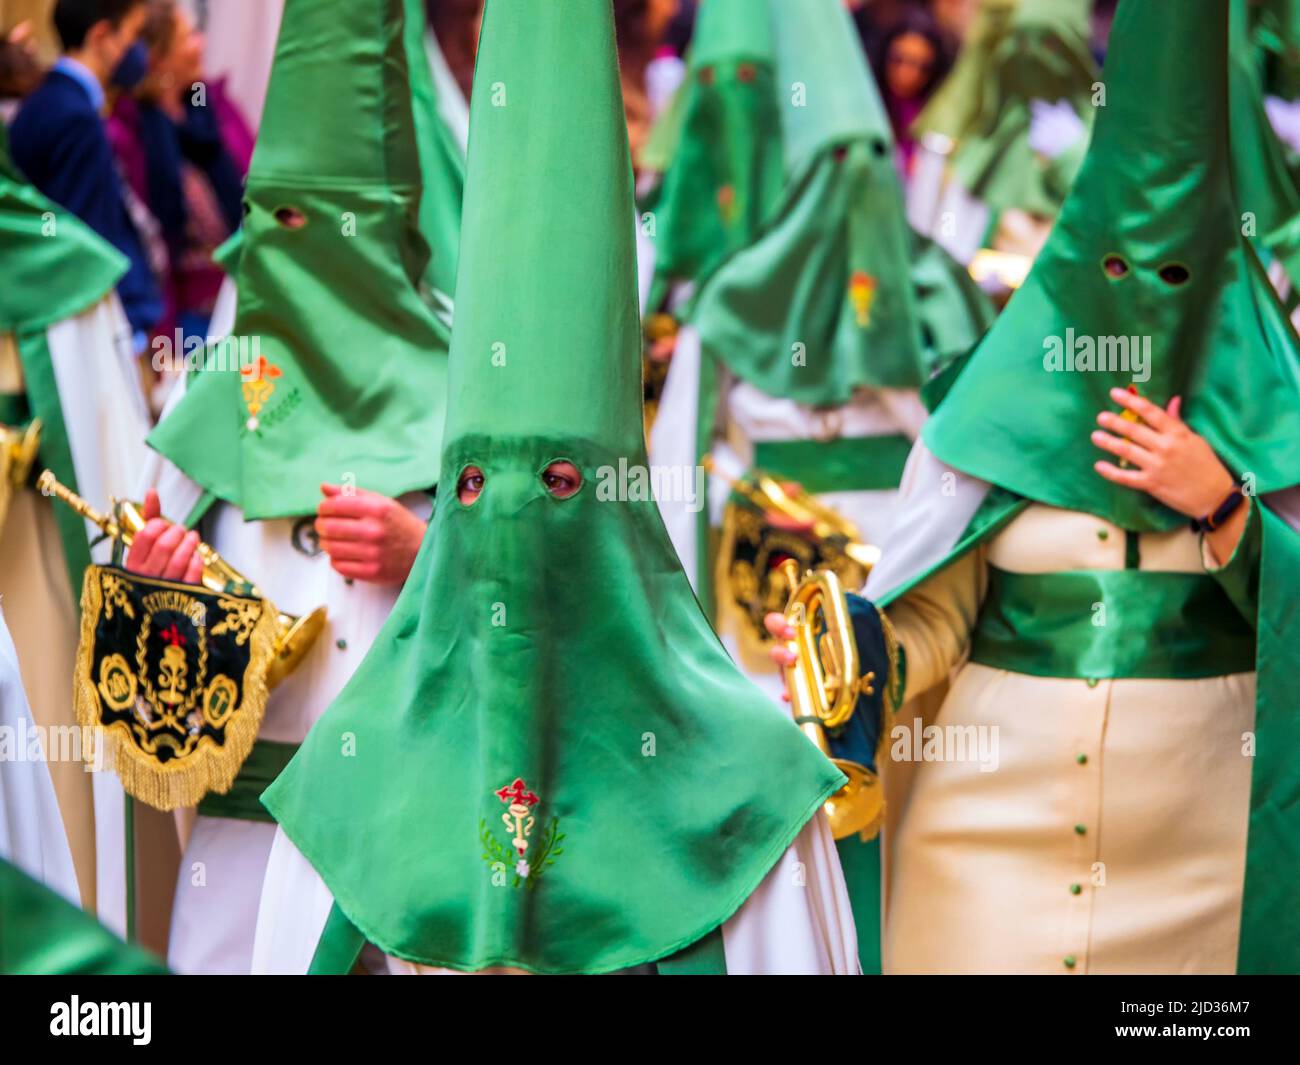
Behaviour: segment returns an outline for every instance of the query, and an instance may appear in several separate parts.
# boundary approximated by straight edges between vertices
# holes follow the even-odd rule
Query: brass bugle
[[[56,497],[85,519],[97,526],[107,535],[128,547],[146,524],[140,506],[129,501],[113,501],[112,513],[106,516],[57,480],[48,468],[38,478],[37,487],[44,495]],[[301,617],[277,611],[277,633],[274,648],[275,654],[267,673],[267,685],[274,687],[296,668],[322,631],[326,620],[326,608],[320,607]],[[270,601],[260,590],[207,543],[200,541],[197,551],[203,563],[200,584],[214,592],[245,595]]]
[[[795,634],[793,649],[797,656],[795,663],[782,669],[796,723],[810,740],[847,776],[847,782],[823,804],[835,840],[863,832],[878,823],[883,805],[883,792],[878,779],[867,767],[850,760],[833,757],[826,730],[841,727],[850,720],[863,687],[854,633],[842,589],[834,573],[824,570],[801,575],[797,562],[787,558],[780,567],[791,593],[784,613]]]
[[[813,537],[836,547],[868,573],[879,561],[881,554],[879,547],[866,543],[859,529],[847,518],[816,500],[812,494],[804,490],[790,491],[772,475],[762,470],[752,470],[752,482],[746,478],[732,479],[718,470],[711,456],[706,455],[701,462],[707,472],[724,476],[734,491],[758,508],[783,515],[799,525],[808,526]]]

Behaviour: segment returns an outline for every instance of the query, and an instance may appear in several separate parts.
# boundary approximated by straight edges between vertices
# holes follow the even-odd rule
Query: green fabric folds
[[[1218,583],[1210,575],[1130,569],[1041,574],[1013,573],[989,566],[989,586],[973,639],[970,661],[1030,676],[1100,679],[1162,678],[1189,679],[1253,671],[1255,662],[1255,637]]]
[[[233,336],[240,339],[239,360],[230,345],[189,382],[185,399],[148,440],[197,483],[257,519],[313,513],[319,503],[319,483],[344,480],[393,497],[437,483],[445,390],[447,329],[419,296],[430,252],[418,226],[422,179],[413,120],[401,0],[291,0],[284,13],[262,126],[247,185],[242,243],[237,265],[238,307]]]
[[[0,975],[132,975],[161,974],[166,971],[161,962],[142,950],[126,945],[91,917],[7,861],[0,859]]]
[[[827,492],[892,490],[898,487],[912,444],[903,434],[859,437],[838,437],[828,440],[805,439],[782,441],[758,441],[755,446],[754,466],[788,481],[798,482],[806,491],[816,494]]]
[[[1233,178],[1239,205],[1252,234],[1257,238],[1258,246],[1280,261],[1293,285],[1300,281],[1300,194],[1281,145],[1264,110],[1262,70],[1249,35],[1247,0],[1231,0],[1230,32],[1229,91]]]
[[[736,911],[843,777],[732,665],[698,608],[652,501],[621,498],[607,483],[619,460],[645,466],[630,164],[609,4],[488,0],[476,74],[451,375],[452,394],[442,464],[454,477],[471,464],[484,472],[482,495],[469,505],[445,492],[404,593],[364,663],[262,801],[326,882],[350,923],[385,952],[414,961],[468,970],[505,964],[539,972],[605,972],[664,958],[703,938]],[[574,463],[585,482],[569,499],[551,495],[540,475],[556,459]],[[338,736],[355,734],[356,757],[339,758]]]
[[[42,329],[88,309],[110,292],[127,268],[127,259],[70,213],[43,196],[20,175],[9,156],[7,132],[0,123],[0,260],[5,265],[0,289],[0,332]]]
[[[1092,467],[1101,454],[1089,441],[1098,411],[1115,408],[1108,390],[1134,383],[1142,394],[1162,407],[1181,394],[1185,417],[1236,473],[1250,473],[1261,495],[1296,481],[1295,448],[1300,436],[1300,380],[1293,334],[1250,247],[1242,236],[1228,173],[1227,128],[1226,3],[1222,0],[1188,0],[1177,13],[1150,0],[1126,0],[1117,17],[1107,69],[1109,104],[1100,114],[1083,170],[1028,278],[970,359],[922,433],[934,454],[958,469],[1040,502],[1096,514],[1135,532],[1168,529],[1185,520],[1145,494],[1104,481]]]

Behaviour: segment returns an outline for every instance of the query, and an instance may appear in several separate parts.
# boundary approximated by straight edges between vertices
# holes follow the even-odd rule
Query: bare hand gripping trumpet
[[[112,500],[111,516],[102,514],[81,497],[59,482],[50,470],[45,470],[38,479],[37,487],[44,495],[56,497],[102,530],[105,534],[129,548],[137,533],[144,528],[145,520],[138,505],[129,501]],[[277,611],[274,657],[267,671],[267,685],[273,688],[296,668],[320,634],[326,621],[326,609],[320,607],[300,617]],[[266,599],[263,593],[208,544],[200,541],[197,550],[203,562],[201,585],[215,592],[236,592],[256,598]]]
[[[782,668],[796,722],[813,743],[849,778],[843,787],[823,804],[835,840],[871,831],[878,825],[883,809],[883,793],[877,774],[858,762],[833,756],[827,733],[847,726],[855,711],[859,696],[873,696],[874,672],[861,676],[855,635],[839,580],[832,572],[822,570],[801,575],[795,560],[786,558],[780,569],[791,590],[784,616],[795,632],[793,649],[798,657],[794,665]]]

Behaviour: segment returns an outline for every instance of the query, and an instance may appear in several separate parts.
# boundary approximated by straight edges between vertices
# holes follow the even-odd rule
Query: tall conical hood
[[[42,196],[19,172],[10,158],[6,129],[0,123],[0,267],[0,331],[16,332],[45,327],[86,309],[109,293],[127,269],[127,259],[70,213]]]
[[[1294,338],[1242,233],[1228,174],[1227,0],[1123,0],[1114,25],[1106,73],[1107,103],[1100,111],[1088,156],[1046,246],[1025,282],[974,355],[924,432],[933,452],[955,467],[1041,502],[1097,514],[1135,531],[1168,528],[1183,520],[1147,495],[1103,481],[1092,468],[1099,453],[1088,440],[1099,410],[1114,409],[1108,390],[1135,383],[1141,393],[1162,406],[1181,394],[1186,418],[1233,470],[1252,474],[1261,493],[1300,481],[1294,455],[1300,438],[1300,390]]]
[[[668,112],[659,120],[675,128],[671,162],[654,197],[645,205],[653,212],[657,289],[673,281],[702,280],[731,252],[748,244],[779,199],[783,179],[780,128],[774,78],[774,47],[767,0],[709,0],[700,8],[684,82]],[[665,136],[661,130],[652,140]]]
[[[449,449],[471,434],[539,435],[560,430],[618,454],[635,455],[641,447],[640,340],[630,159],[613,148],[627,139],[617,68],[610,65],[603,38],[586,15],[569,30],[561,20],[538,16],[533,2],[494,23],[481,39],[471,111],[470,167],[474,178],[466,191],[450,386],[456,400],[447,413],[446,440]],[[563,79],[546,66],[519,61],[529,47],[536,47],[569,71]],[[549,36],[529,42],[526,35],[535,31]]]
[[[892,145],[891,128],[872,75],[844,5],[825,3],[821,0],[768,0],[777,48],[777,74],[787,175],[794,176],[823,150],[846,141],[863,139]]]
[[[263,800],[323,878],[347,919],[385,952],[416,961],[470,970],[503,963],[543,972],[602,972],[663,958],[715,930],[751,893],[842,777],[730,661],[701,612],[664,530],[644,469],[630,164],[609,0],[488,0],[474,86],[444,470],[448,487],[402,597],[362,666]],[[561,459],[576,465],[584,483],[573,495],[555,494],[544,471]],[[471,465],[483,472],[481,496],[466,502],[451,487]],[[338,758],[340,731],[355,733],[357,758]]]
[[[247,185],[243,245],[236,274],[239,298],[234,334],[242,367],[234,366],[234,344],[219,352],[217,364],[191,379],[185,399],[151,436],[149,441],[216,497],[240,505],[249,519],[312,513],[319,499],[319,482],[352,477],[357,485],[393,496],[437,482],[446,368],[446,331],[421,299],[417,286],[430,254],[417,226],[421,181],[403,36],[403,0],[287,0],[264,115]]]

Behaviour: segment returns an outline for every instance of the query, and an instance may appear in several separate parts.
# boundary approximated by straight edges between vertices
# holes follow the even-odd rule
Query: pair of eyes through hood
[[[1164,283],[1172,288],[1177,288],[1186,284],[1191,278],[1191,272],[1185,264],[1174,261],[1161,264],[1156,273]],[[1132,267],[1126,258],[1113,252],[1102,260],[1102,269],[1108,278],[1118,281],[1127,278],[1132,272]]]
[[[537,474],[544,488],[557,499],[571,498],[581,489],[583,481],[581,473],[573,463],[567,460],[559,459],[551,462]],[[457,498],[463,506],[471,506],[485,490],[490,477],[480,466],[471,463],[463,468],[457,480]]]

